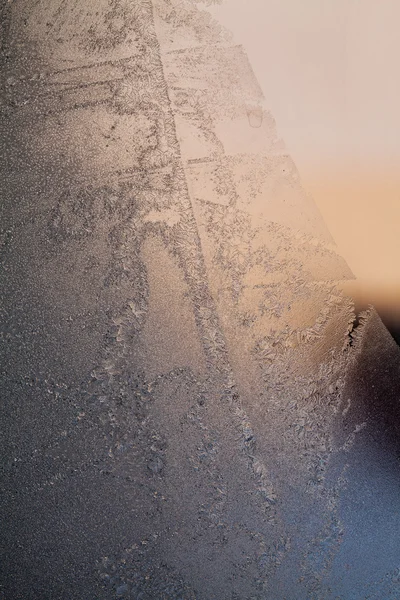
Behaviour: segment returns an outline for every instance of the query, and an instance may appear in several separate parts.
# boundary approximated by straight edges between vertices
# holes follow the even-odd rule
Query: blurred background
[[[276,119],[278,130],[299,170],[305,187],[312,195],[328,226],[341,254],[345,257],[357,280],[344,286],[355,298],[357,310],[373,303],[394,335],[398,336],[400,319],[400,73],[398,66],[400,7],[398,0],[239,0],[224,0],[221,4],[207,7],[214,16],[234,34],[235,41],[244,45],[255,73],[264,92],[267,104]]]

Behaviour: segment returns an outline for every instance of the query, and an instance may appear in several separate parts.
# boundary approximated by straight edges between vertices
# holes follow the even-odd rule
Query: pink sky
[[[266,97],[266,101],[277,122],[278,129],[299,169],[305,185],[312,193],[335,240],[357,277],[368,281],[388,284],[400,281],[400,110],[400,71],[398,67],[400,7],[398,0],[251,0],[225,0],[222,5],[209,8],[234,34],[236,42],[243,44]]]

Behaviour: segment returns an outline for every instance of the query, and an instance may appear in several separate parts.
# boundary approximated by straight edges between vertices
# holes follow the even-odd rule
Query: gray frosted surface
[[[1,173],[1,440],[1,599],[282,600],[399,598],[399,350],[373,308],[362,315],[356,328],[353,305],[337,284],[354,277],[336,247],[281,140],[245,54],[195,1],[103,0],[96,2],[15,0],[2,5]]]

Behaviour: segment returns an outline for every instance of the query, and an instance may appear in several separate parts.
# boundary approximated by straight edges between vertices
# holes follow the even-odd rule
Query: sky
[[[311,192],[341,252],[358,278],[370,284],[400,287],[400,110],[400,70],[397,63],[400,55],[400,37],[397,32],[400,19],[400,3],[395,0],[240,0],[223,0],[222,4],[207,8],[234,34],[235,42],[243,44],[266,98],[266,103],[276,120],[279,133],[296,163],[306,188]]]

